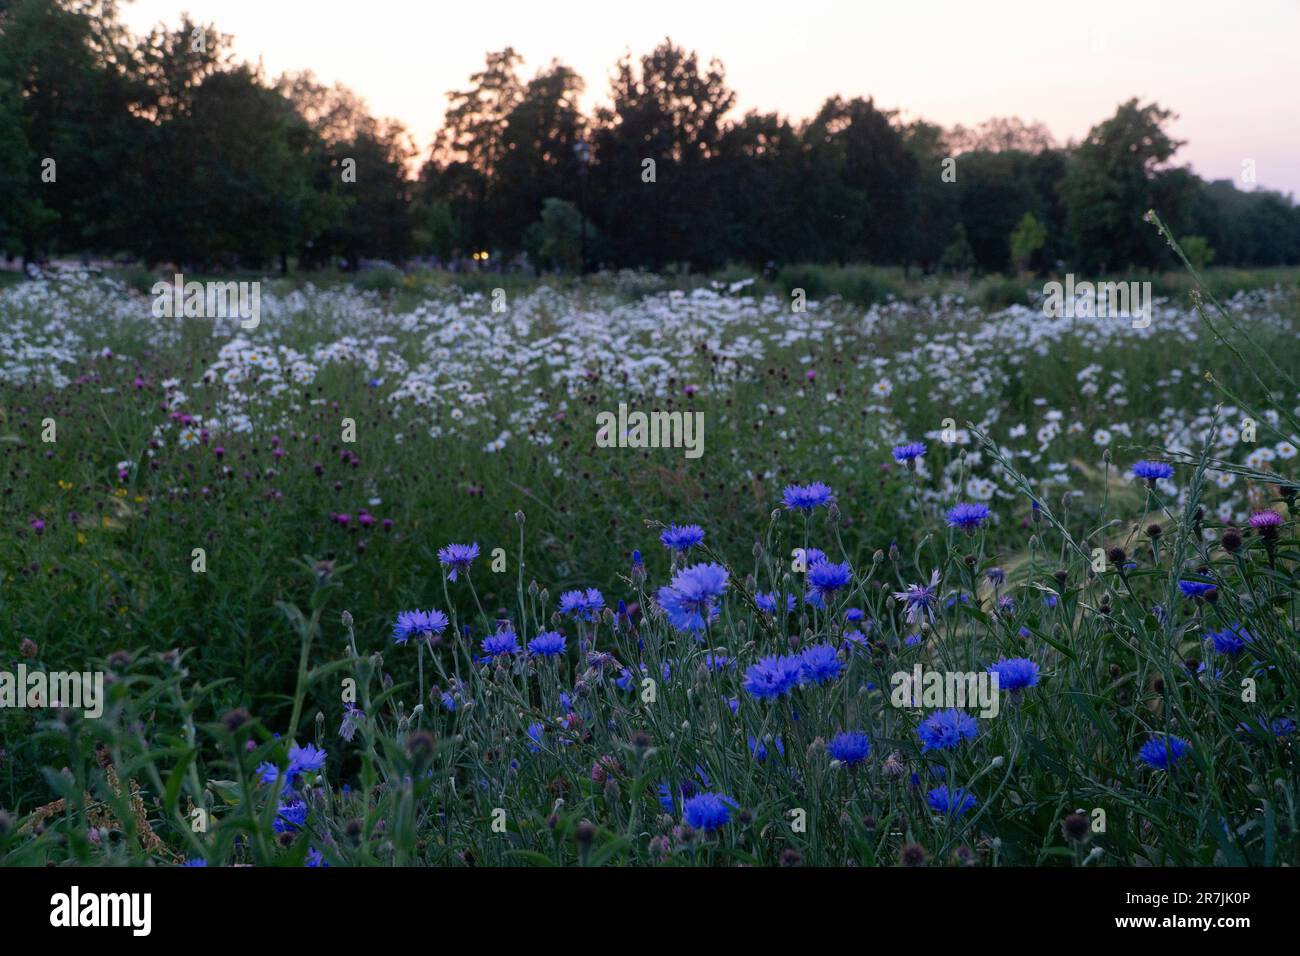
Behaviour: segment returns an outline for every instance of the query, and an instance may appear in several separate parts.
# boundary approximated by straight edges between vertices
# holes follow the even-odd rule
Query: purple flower
[[[1272,540],[1283,523],[1283,517],[1275,511],[1269,509],[1256,512],[1249,518],[1250,526],[1260,532],[1261,537]]]

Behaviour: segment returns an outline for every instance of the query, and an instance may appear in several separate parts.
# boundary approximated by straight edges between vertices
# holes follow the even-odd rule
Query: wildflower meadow
[[[1028,303],[989,308],[955,289],[861,307],[832,295],[793,309],[789,294],[753,278],[684,283],[613,273],[490,290],[411,278],[392,291],[267,280],[258,323],[154,315],[149,295],[123,280],[71,274],[0,290],[0,584],[6,705],[0,712],[0,864],[7,866],[869,866],[1068,867],[1294,865],[1299,859],[1296,457],[1300,436],[1294,280],[1216,298],[1198,275],[1192,293],[1155,299],[1148,325],[1088,313],[1050,317],[1031,288]],[[620,403],[633,412],[700,415],[702,455],[607,432]]]
[[[757,918],[689,919],[692,944],[730,950],[856,919],[961,946],[976,931],[1015,943],[1169,929],[1233,936],[1288,926],[1291,868],[1300,865],[1300,223],[1298,4],[1266,0],[1239,14],[1212,3],[697,3],[176,0],[0,0],[0,923],[9,947],[128,944],[371,948],[412,927],[537,948],[539,913],[580,913],[602,944],[684,912],[761,904]]]

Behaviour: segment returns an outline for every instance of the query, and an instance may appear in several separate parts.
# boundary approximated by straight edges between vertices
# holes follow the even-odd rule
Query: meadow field
[[[863,301],[811,291],[802,310],[788,286],[743,274],[679,285],[630,271],[555,282],[476,276],[474,285],[404,278],[384,288],[266,279],[255,329],[232,319],[157,318],[140,283],[78,275],[6,284],[0,292],[0,669],[104,675],[104,712],[91,719],[61,700],[0,710],[0,864],[311,865],[1279,865],[1300,863],[1296,706],[1300,684],[1295,517],[1300,287],[1290,279],[1239,291],[1194,281],[1156,300],[1150,323],[1044,314],[1040,281],[1025,280],[1004,306],[972,287]],[[619,409],[700,414],[702,449],[607,447],[596,420]],[[896,699],[897,673],[999,674],[996,714]]]

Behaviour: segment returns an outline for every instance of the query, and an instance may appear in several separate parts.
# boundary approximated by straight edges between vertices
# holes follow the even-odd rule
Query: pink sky
[[[1241,178],[1244,161],[1253,160],[1259,185],[1300,194],[1300,4],[1295,0],[1258,0],[1237,4],[1181,0],[1100,0],[1070,4],[997,0],[983,4],[918,0],[891,2],[658,0],[654,2],[506,0],[484,3],[413,0],[133,0],[123,5],[122,18],[138,33],[161,21],[175,25],[183,10],[235,37],[236,50],[246,59],[261,60],[268,74],[311,68],[323,82],[342,82],[366,98],[374,114],[402,119],[423,149],[440,123],[448,90],[464,87],[487,51],[512,46],[525,57],[525,76],[557,57],[575,68],[589,83],[585,106],[606,100],[608,70],[623,52],[646,53],[664,37],[724,62],[728,83],[738,94],[738,110],[775,110],[796,120],[812,115],[830,94],[874,96],[878,105],[948,126],[1012,115],[1045,123],[1060,140],[1079,137],[1132,95],[1154,100],[1180,114],[1173,134],[1189,142],[1176,157],[1207,178]]]

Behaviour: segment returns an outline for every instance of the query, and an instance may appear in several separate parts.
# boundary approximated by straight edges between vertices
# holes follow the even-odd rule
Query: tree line
[[[1300,210],[1288,195],[1202,179],[1174,161],[1181,144],[1167,132],[1173,113],[1155,103],[1125,102],[1077,143],[1058,144],[1043,126],[1010,118],[948,129],[879,107],[871,98],[830,96],[812,118],[797,123],[772,112],[736,114],[723,67],[666,40],[650,53],[616,63],[605,104],[586,115],[579,105],[584,79],[555,59],[529,76],[513,48],[490,53],[463,90],[453,91],[431,151],[420,157],[401,123],[372,116],[363,100],[343,85],[324,86],[308,71],[269,79],[259,66],[237,60],[228,35],[188,19],[138,37],[123,27],[112,0],[0,0],[0,250],[11,256],[104,254],[205,269],[353,267],[367,259],[511,262],[524,252],[533,267],[573,271],[597,267],[708,270],[739,262],[760,268],[807,262],[891,264],[911,269],[991,272],[1159,268],[1172,264],[1169,251],[1140,217],[1154,207],[1201,260],[1240,267],[1300,263]]]

